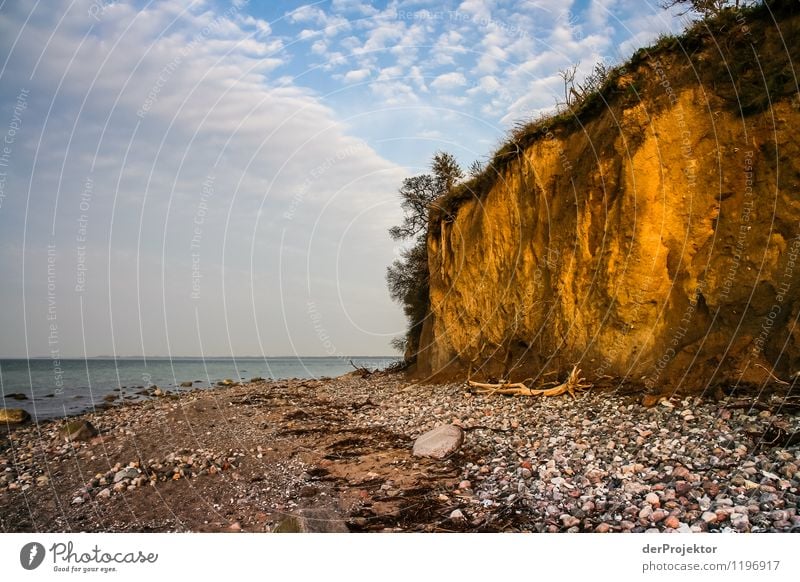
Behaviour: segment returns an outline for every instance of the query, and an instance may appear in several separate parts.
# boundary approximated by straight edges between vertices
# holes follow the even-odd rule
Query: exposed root
[[[522,383],[501,383],[497,384],[481,383],[468,380],[468,385],[478,393],[523,396],[543,396],[547,397],[560,396],[564,394],[568,394],[576,399],[575,392],[592,387],[592,383],[585,383],[585,379],[579,376],[581,372],[575,365],[565,382],[551,388],[541,389],[533,389]]]

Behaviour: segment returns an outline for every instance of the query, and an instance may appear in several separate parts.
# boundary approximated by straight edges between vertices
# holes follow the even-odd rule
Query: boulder
[[[10,393],[3,396],[7,399],[20,400],[28,400],[28,398],[26,394],[22,393]]]
[[[17,424],[27,422],[31,418],[29,413],[23,409],[11,408],[0,408],[0,423]]]
[[[192,387],[193,383],[192,381],[185,381],[180,383],[180,387],[186,388],[188,387]]]
[[[83,420],[81,421],[78,420],[69,422],[60,429],[60,433],[66,441],[86,441],[98,435],[98,431],[90,422]]]
[[[425,433],[416,439],[412,452],[414,456],[421,457],[429,457],[437,459],[443,459],[453,454],[462,445],[464,438],[464,433],[462,429],[454,425],[441,425]]]

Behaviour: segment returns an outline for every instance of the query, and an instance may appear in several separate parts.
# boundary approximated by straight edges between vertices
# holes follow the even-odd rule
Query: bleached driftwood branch
[[[475,382],[468,379],[468,385],[479,393],[524,396],[542,396],[549,397],[562,395],[566,393],[575,398],[575,392],[592,387],[591,383],[585,383],[585,379],[580,376],[581,371],[575,366],[565,382],[551,388],[539,389],[533,389],[522,383],[500,383],[496,384]]]

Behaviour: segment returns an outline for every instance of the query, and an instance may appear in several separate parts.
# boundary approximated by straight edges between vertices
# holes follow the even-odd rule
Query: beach
[[[693,531],[784,532],[800,530],[797,501],[800,478],[800,449],[793,438],[800,423],[796,408],[777,392],[760,398],[736,394],[666,398],[645,408],[640,393],[594,386],[576,397],[509,397],[473,394],[464,383],[430,385],[414,383],[397,372],[352,373],[330,380],[300,379],[250,382],[236,385],[160,395],[69,418],[11,427],[0,439],[0,529],[5,532],[261,532],[284,531],[378,532],[689,532]],[[463,444],[445,460],[412,455],[415,438],[441,425],[455,425],[463,431]],[[99,433],[84,440],[65,441],[64,424],[88,421]]]

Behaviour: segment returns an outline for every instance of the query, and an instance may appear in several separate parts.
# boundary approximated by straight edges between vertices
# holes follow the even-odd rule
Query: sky
[[[653,3],[636,0],[456,0],[451,2],[330,0],[310,4],[291,1],[0,1],[0,357],[171,356],[391,355],[390,339],[404,334],[405,318],[386,290],[385,269],[403,250],[386,232],[402,218],[397,192],[404,178],[425,172],[435,151],[451,151],[463,166],[489,157],[513,123],[551,111],[562,89],[558,71],[579,62],[579,78],[597,62],[617,63],[665,32],[681,30],[687,23]]]

